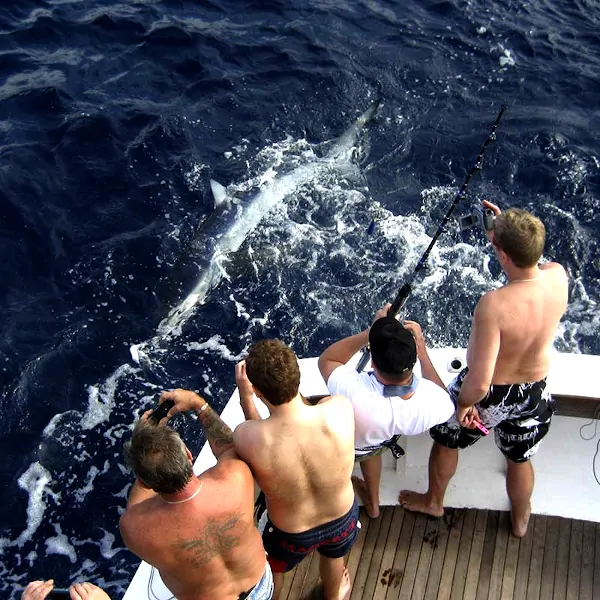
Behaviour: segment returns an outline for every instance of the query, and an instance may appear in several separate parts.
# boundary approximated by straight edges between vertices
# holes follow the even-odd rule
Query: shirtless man
[[[148,420],[149,410],[136,424],[130,441],[125,445],[125,455],[137,478],[131,490],[126,510],[119,521],[123,539],[128,548],[142,559],[157,568],[165,584],[178,600],[237,600],[241,599],[268,600],[272,597],[272,575],[266,559],[260,535],[254,524],[254,481],[248,466],[238,458],[233,447],[231,430],[202,398],[193,392],[179,389],[161,394],[161,402],[172,399],[176,405],[169,411],[169,417],[181,411],[196,410],[218,463],[196,477],[193,471],[193,456],[176,431],[166,426],[166,418],[157,425]]]
[[[459,449],[473,444],[484,435],[474,425],[478,421],[489,429],[495,427],[495,442],[507,460],[506,486],[511,505],[512,533],[517,537],[525,537],[531,510],[530,500],[533,491],[534,475],[530,459],[536,452],[549,429],[554,404],[546,386],[551,350],[557,326],[566,309],[568,298],[568,281],[564,268],[556,263],[537,264],[544,249],[545,229],[541,221],[524,210],[510,209],[503,213],[492,203],[484,201],[483,206],[492,210],[496,216],[493,228],[487,233],[498,260],[508,280],[505,286],[487,293],[481,298],[475,310],[467,352],[467,366],[448,387],[456,406],[456,414],[449,422],[430,429],[434,441],[429,461],[429,490],[424,494],[403,490],[399,497],[400,504],[410,510],[441,516],[446,488],[457,467]]]
[[[402,435],[418,435],[447,420],[454,412],[454,406],[428,354],[420,324],[407,320],[403,324],[387,314],[392,304],[388,304],[377,312],[371,326],[362,332],[337,341],[326,349],[319,358],[319,368],[330,392],[347,396],[352,403],[355,419],[355,459],[359,464],[364,479],[353,477],[352,481],[370,519],[379,517],[379,493],[383,453],[389,449],[399,457],[403,451],[397,448],[397,439]],[[353,365],[347,363],[366,344],[370,345],[372,371],[358,372]],[[422,380],[412,373],[418,358],[420,362]]]
[[[237,452],[250,466],[258,484],[265,494],[269,519],[263,534],[263,541],[274,576],[276,600],[283,584],[284,573],[295,567],[314,549],[320,553],[320,572],[326,600],[349,598],[351,587],[348,572],[344,566],[344,558],[357,538],[359,527],[359,511],[350,479],[354,460],[354,424],[352,408],[347,398],[339,396],[325,398],[315,405],[309,403],[299,394],[300,372],[296,357],[292,350],[279,340],[263,340],[252,347],[246,360],[236,365],[236,378],[242,407],[247,420],[235,429],[234,440]],[[270,412],[269,418],[262,420],[254,403],[254,394],[264,402]]]

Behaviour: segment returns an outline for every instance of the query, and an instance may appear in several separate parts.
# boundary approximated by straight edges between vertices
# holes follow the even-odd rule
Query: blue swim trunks
[[[291,570],[305,558],[311,551],[316,550],[325,557],[332,558],[341,558],[347,554],[356,540],[360,529],[359,514],[359,507],[355,497],[353,505],[349,511],[344,516],[304,532],[292,534],[276,528],[269,519],[266,524],[263,534],[263,542],[269,563],[274,573],[283,573]]]

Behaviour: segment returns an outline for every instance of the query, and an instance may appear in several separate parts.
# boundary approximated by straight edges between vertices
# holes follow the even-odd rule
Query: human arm
[[[417,352],[417,358],[419,359],[421,367],[421,372],[424,378],[429,380],[445,390],[447,389],[444,383],[437,372],[428,353],[424,336],[421,327],[417,322],[411,321],[404,321],[403,326],[411,332],[415,340]]]
[[[498,206],[487,200],[483,200],[482,205],[484,209],[488,209],[492,211],[495,217],[501,214],[501,210]],[[493,226],[491,230],[486,231],[487,238],[491,241],[493,241]]]
[[[254,390],[252,384],[248,378],[246,372],[246,365],[245,361],[241,361],[235,365],[235,377],[240,399],[240,403],[246,420],[261,420],[262,418],[257,409],[254,400]]]
[[[368,345],[368,339],[370,328],[368,328],[357,334],[342,339],[329,346],[320,356],[318,362],[319,370],[326,383],[332,372],[340,366],[345,364],[362,348]],[[374,318],[373,322],[387,315],[389,309],[392,304],[386,304],[383,308],[378,310]]]
[[[464,379],[458,397],[456,418],[464,426],[472,428],[474,419],[478,421],[478,415],[474,405],[486,395],[492,382],[500,346],[500,330],[497,322],[493,298],[493,292],[488,292],[479,302],[475,310],[467,352],[467,361],[469,370]]]
[[[192,391],[181,389],[177,389],[172,391],[166,391],[161,394],[161,403],[166,400],[171,400],[175,403],[167,415],[171,417],[180,412],[191,410],[195,411],[203,427],[212,450],[218,461],[226,452],[229,457],[228,451],[233,449],[233,433],[231,429],[210,406],[201,396]]]

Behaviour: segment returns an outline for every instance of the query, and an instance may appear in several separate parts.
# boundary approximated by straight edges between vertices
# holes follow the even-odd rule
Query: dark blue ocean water
[[[470,1],[414,0],[166,1],[12,0],[0,7],[0,278],[1,442],[0,593],[10,599],[31,579],[52,577],[65,587],[73,578],[93,580],[119,598],[138,562],[123,546],[116,527],[132,478],[122,465],[121,445],[140,410],[152,406],[160,388],[179,386],[197,388],[219,409],[233,391],[233,366],[252,342],[266,336],[281,336],[302,356],[316,355],[331,341],[365,326],[378,306],[392,297],[418,260],[480,150],[502,103],[507,106],[496,140],[487,148],[483,171],[472,178],[468,198],[528,208],[548,225],[547,258],[561,261],[571,276],[571,303],[556,343],[559,350],[599,354],[600,108],[600,7],[594,0]],[[376,119],[360,135],[349,163],[318,170],[285,194],[221,265],[221,280],[169,336],[159,334],[159,323],[196,285],[210,240],[203,239],[203,224],[212,212],[211,177],[243,196],[270,189],[267,185],[326,154],[331,144],[379,94],[385,102]],[[461,235],[453,222],[433,250],[429,268],[406,304],[406,315],[421,322],[432,345],[466,346],[471,311],[480,295],[501,282],[492,254],[477,231]],[[179,427],[195,452],[204,439],[183,419]],[[130,346],[143,343],[143,368],[133,361]],[[372,218],[378,223],[374,234],[366,233]]]

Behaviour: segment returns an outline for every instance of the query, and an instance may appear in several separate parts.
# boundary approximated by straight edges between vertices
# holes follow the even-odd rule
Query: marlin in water
[[[164,336],[175,332],[197,306],[202,304],[211,290],[226,276],[224,265],[230,255],[237,251],[252,231],[256,228],[267,213],[302,185],[317,178],[320,167],[337,167],[341,168],[351,160],[354,148],[359,133],[377,112],[383,102],[379,98],[333,143],[325,156],[295,168],[289,172],[262,185],[261,189],[254,196],[241,200],[229,195],[226,188],[214,180],[209,181],[215,204],[214,210],[199,230],[197,241],[200,248],[203,242],[207,250],[203,268],[193,289],[178,305],[174,307],[160,324],[158,330],[159,335]]]

